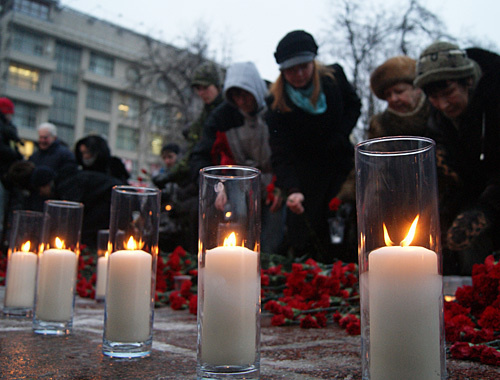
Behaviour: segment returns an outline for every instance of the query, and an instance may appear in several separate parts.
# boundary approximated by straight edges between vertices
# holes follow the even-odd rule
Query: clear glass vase
[[[197,379],[259,379],[260,369],[260,204],[261,199],[259,170],[253,168],[232,166],[221,166],[202,169],[200,175],[199,232],[198,275],[198,346]]]
[[[358,221],[359,264],[361,299],[362,375],[363,380],[399,380],[404,379],[421,380],[446,379],[443,315],[442,272],[435,155],[435,145],[433,140],[419,137],[387,137],[364,141],[356,146],[356,186]]]

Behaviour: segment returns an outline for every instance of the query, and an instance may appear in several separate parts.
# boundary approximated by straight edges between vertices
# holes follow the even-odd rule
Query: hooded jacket
[[[224,102],[215,109],[205,124],[201,141],[195,148],[191,157],[193,178],[197,179],[198,173],[201,168],[212,165],[217,165],[221,163],[220,158],[217,154],[213,155],[213,145],[223,132],[230,152],[225,152],[230,154],[235,164],[255,167],[270,175],[268,179],[263,178],[264,185],[270,181],[271,165],[270,161],[271,153],[269,145],[269,132],[263,116],[266,111],[265,98],[267,94],[267,86],[260,76],[254,64],[250,62],[235,63],[228,69],[223,90]],[[245,90],[252,94],[256,101],[257,107],[254,113],[248,114],[241,111],[232,100],[228,98],[228,91],[235,87]]]

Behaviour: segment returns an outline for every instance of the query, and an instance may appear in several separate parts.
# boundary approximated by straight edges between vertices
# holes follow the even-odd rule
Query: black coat
[[[462,212],[473,209],[482,210],[494,224],[493,230],[498,231],[500,220],[500,55],[477,48],[467,49],[468,57],[478,63],[482,71],[482,76],[470,96],[468,105],[466,110],[458,122],[458,128],[438,111],[434,109],[430,121],[430,135],[436,142],[438,152],[443,151],[446,156],[446,164],[459,175],[460,185],[455,187],[448,196],[451,201],[444,206],[440,205],[442,223],[445,230],[457,215]]]
[[[305,195],[304,207],[306,213],[302,216],[290,215],[298,221],[288,221],[289,234],[292,238],[291,243],[300,249],[304,248],[304,235],[311,226],[322,243],[327,239],[327,226],[328,204],[339,190],[341,185],[354,165],[354,151],[349,136],[360,114],[361,102],[354,89],[348,81],[340,65],[333,65],[335,81],[325,76],[321,78],[322,89],[326,97],[327,109],[324,113],[316,115],[309,114],[296,106],[286,97],[287,104],[293,111],[284,113],[277,110],[269,110],[265,118],[269,128],[273,170],[277,177],[276,186],[289,193],[300,192]],[[268,105],[272,104],[273,99],[269,98]],[[304,227],[304,221],[310,226]]]

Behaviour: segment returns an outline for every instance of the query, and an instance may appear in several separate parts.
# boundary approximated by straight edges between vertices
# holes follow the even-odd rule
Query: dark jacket
[[[272,166],[277,178],[275,185],[288,193],[299,192],[304,194],[304,214],[298,215],[289,213],[287,222],[290,242],[299,252],[308,253],[314,258],[320,260],[331,260],[332,257],[319,253],[317,247],[311,248],[311,241],[327,246],[328,236],[328,202],[336,195],[354,164],[354,152],[349,136],[360,114],[361,102],[354,89],[347,80],[340,65],[333,65],[335,80],[325,76],[321,78],[322,89],[326,97],[327,109],[323,114],[313,115],[306,112],[296,106],[286,97],[287,104],[293,111],[284,113],[277,110],[269,110],[265,118],[269,128],[272,153]],[[268,105],[272,104],[273,99],[269,98]]]
[[[468,57],[477,62],[482,71],[482,75],[470,96],[467,109],[458,121],[458,127],[437,110],[433,110],[430,121],[430,135],[437,143],[436,151],[444,154],[447,163],[453,171],[459,175],[460,185],[455,187],[449,195],[453,202],[449,202],[445,207],[440,207],[442,222],[450,223],[457,214],[472,209],[478,209],[484,212],[498,231],[500,219],[500,55],[481,49],[473,48],[466,50]]]
[[[75,145],[75,156],[78,164],[85,170],[100,172],[119,179],[124,182],[128,180],[130,176],[123,163],[118,157],[111,156],[111,152],[105,139],[96,135],[90,135],[79,140]],[[80,150],[80,145],[85,145],[90,152],[95,155],[94,161],[90,164],[86,164],[83,159]]]
[[[55,171],[58,176],[63,172],[69,168],[76,168],[77,166],[76,160],[74,154],[63,144],[57,139],[45,150],[39,150],[35,152],[30,156],[29,160],[35,164],[35,166],[46,166],[50,168]]]
[[[23,158],[15,146],[19,139],[16,128],[0,111],[0,175],[3,177],[7,172],[11,164],[19,160]]]

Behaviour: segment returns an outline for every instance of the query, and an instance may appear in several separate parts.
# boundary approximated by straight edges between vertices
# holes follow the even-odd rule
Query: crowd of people
[[[198,179],[200,168],[216,165],[241,165],[261,169],[262,207],[261,251],[299,257],[310,257],[323,262],[331,262],[336,259],[355,262],[357,258],[356,245],[354,150],[350,137],[361,113],[361,101],[339,64],[325,65],[317,60],[318,46],[312,35],[300,29],[287,34],[278,42],[274,57],[281,73],[273,84],[263,80],[253,62],[232,63],[223,77],[216,64],[205,62],[196,69],[190,85],[205,105],[198,117],[184,132],[184,149],[173,143],[166,144],[160,152],[165,165],[151,180],[163,192],[162,200],[175,210],[175,239],[189,250],[197,251]],[[418,58],[403,56],[390,57],[372,71],[369,85],[374,95],[387,104],[386,110],[371,117],[367,138],[398,135],[431,137],[436,143],[440,216],[445,274],[470,275],[472,266],[500,247],[499,229],[500,213],[500,55],[478,48],[464,50],[453,43],[438,41],[425,48]],[[47,197],[59,197],[83,202],[89,209],[85,217],[92,228],[85,237],[89,244],[95,243],[97,219],[105,224],[109,217],[98,213],[105,208],[112,186],[126,183],[129,175],[120,160],[112,156],[104,138],[89,135],[76,143],[74,153],[58,140],[56,127],[48,122],[39,126],[38,150],[27,161],[21,160],[15,146],[19,139],[10,121],[14,108],[11,101],[3,97],[0,101],[2,171],[1,202],[8,202],[7,194],[14,187],[31,192],[27,200],[30,208],[37,210]],[[343,218],[340,236],[338,229],[338,218]]]

